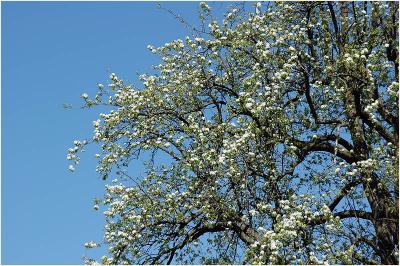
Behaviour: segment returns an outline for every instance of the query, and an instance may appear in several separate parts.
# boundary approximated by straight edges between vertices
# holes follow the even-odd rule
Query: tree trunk
[[[373,222],[376,233],[376,244],[380,254],[382,264],[391,264],[398,265],[398,258],[395,254],[396,245],[398,244],[398,236],[399,232],[398,223],[398,213],[397,208],[387,191],[384,190],[379,184],[379,180],[373,178],[371,182],[364,184],[365,192],[373,213]]]
[[[376,244],[377,250],[383,264],[398,264],[398,258],[395,254],[395,250],[398,243],[398,236],[399,232],[398,223],[398,211],[397,206],[384,184],[380,182],[379,177],[373,173],[366,173],[363,177],[362,182],[366,196],[371,208],[373,218],[372,222],[374,226],[376,235]],[[368,149],[365,138],[363,121],[361,117],[361,108],[360,93],[358,89],[350,88],[349,89],[346,95],[346,111],[349,118],[349,126],[350,132],[354,146],[354,153],[356,158],[363,160],[368,159],[369,155]]]

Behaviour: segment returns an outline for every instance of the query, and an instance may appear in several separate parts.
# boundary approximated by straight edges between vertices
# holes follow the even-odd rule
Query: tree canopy
[[[206,3],[200,3],[200,27],[192,29],[192,36],[172,41],[159,48],[148,46],[150,51],[159,55],[163,62],[155,67],[155,74],[140,75],[141,87],[127,84],[112,72],[108,86],[99,85],[95,96],[81,95],[87,107],[106,105],[111,109],[93,122],[94,131],[92,139],[75,141],[67,156],[75,164],[79,163],[79,152],[92,142],[101,146],[97,171],[105,179],[115,179],[107,184],[105,196],[96,202],[95,209],[104,204],[106,221],[104,243],[110,250],[100,261],[105,264],[217,263],[306,264],[398,264],[398,131],[398,100],[399,94],[398,71],[398,2],[276,2],[255,4],[253,12],[245,12],[240,4],[228,9],[222,21],[217,21]],[[142,160],[147,168],[145,176],[137,175],[131,165]],[[100,245],[89,241],[85,246],[92,248]],[[170,159],[160,161],[160,154]]]

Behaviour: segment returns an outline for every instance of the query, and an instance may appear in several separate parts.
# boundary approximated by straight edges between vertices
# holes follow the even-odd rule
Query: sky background
[[[82,110],[80,96],[83,92],[94,95],[97,82],[106,84],[110,72],[114,72],[123,79],[137,84],[137,73],[151,71],[151,65],[158,63],[158,58],[147,50],[148,43],[158,46],[177,38],[183,39],[188,33],[184,26],[169,13],[157,8],[156,2],[115,2],[2,2],[2,34],[1,39],[2,51],[2,118],[2,188],[1,195],[2,219],[1,238],[2,264],[83,264],[83,256],[98,258],[105,252],[101,249],[86,250],[83,245],[87,240],[101,241],[103,234],[103,213],[93,211],[93,198],[103,196],[104,184],[95,172],[96,160],[94,156],[97,150],[93,147],[88,149],[74,173],[69,172],[66,157],[68,148],[72,146],[73,140],[91,137],[93,120],[97,119],[100,109]],[[199,2],[163,2],[163,6],[183,16],[191,24],[197,21],[196,10]],[[215,10],[224,10],[222,2],[212,5]],[[73,109],[63,109],[63,103],[72,104]]]

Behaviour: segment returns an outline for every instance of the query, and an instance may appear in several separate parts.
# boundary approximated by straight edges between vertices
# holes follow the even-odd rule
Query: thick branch
[[[353,218],[369,220],[373,221],[373,214],[370,212],[368,212],[360,210],[344,210],[346,211],[341,211],[333,214],[334,217],[338,217],[341,219],[349,218]],[[317,216],[317,217],[309,222],[309,225],[313,226],[323,224],[327,222],[328,218],[323,216]]]
[[[257,232],[247,224],[245,223],[241,217],[235,217],[235,221],[233,223],[233,229],[238,235],[240,239],[248,245],[253,243],[259,239],[259,236]]]
[[[348,193],[351,189],[361,183],[361,180],[355,180],[351,182],[350,182],[343,187],[341,191],[340,191],[332,202],[329,206],[329,208],[332,212],[335,208],[340,202]]]
[[[338,147],[335,147],[335,145],[330,143],[325,140],[327,140],[326,135],[322,137],[318,138],[311,141],[305,141],[293,140],[294,144],[299,148],[299,153],[298,155],[303,158],[311,152],[316,151],[327,152],[332,154],[341,158],[350,164],[357,161],[357,159],[354,154],[349,151],[346,149]],[[346,141],[342,139],[344,144],[345,142]]]
[[[328,1],[328,5],[331,17],[335,32],[336,37],[338,42],[340,42],[340,40],[339,29],[337,20],[334,9],[332,2]]]
[[[365,121],[368,126],[374,129],[387,141],[393,143],[398,143],[398,139],[394,135],[387,131],[387,129],[385,128],[380,124],[373,120],[367,112],[363,111],[361,111],[361,116],[363,120],[364,121]]]

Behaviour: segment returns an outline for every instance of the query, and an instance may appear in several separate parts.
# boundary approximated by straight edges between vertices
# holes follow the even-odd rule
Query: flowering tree
[[[398,2],[323,2],[256,4],[254,13],[245,13],[239,8],[229,9],[222,22],[218,23],[205,3],[199,4],[202,27],[193,31],[193,36],[170,42],[159,48],[148,48],[162,57],[162,64],[156,66],[157,74],[140,76],[144,87],[139,88],[126,84],[113,73],[107,89],[100,85],[94,98],[82,95],[86,106],[107,105],[114,109],[93,122],[94,136],[91,140],[76,141],[68,156],[76,165],[79,161],[78,152],[91,142],[102,144],[97,170],[105,180],[110,176],[116,179],[107,185],[105,197],[95,203],[106,207],[105,243],[109,248],[109,255],[101,258],[104,264],[197,263],[253,263],[292,264],[297,263],[398,264],[398,96]],[[144,177],[135,176],[135,171],[129,168],[131,160],[145,159],[146,173]],[[159,164],[158,154],[169,157],[168,163]],[[98,243],[88,242],[87,247],[97,247]]]

